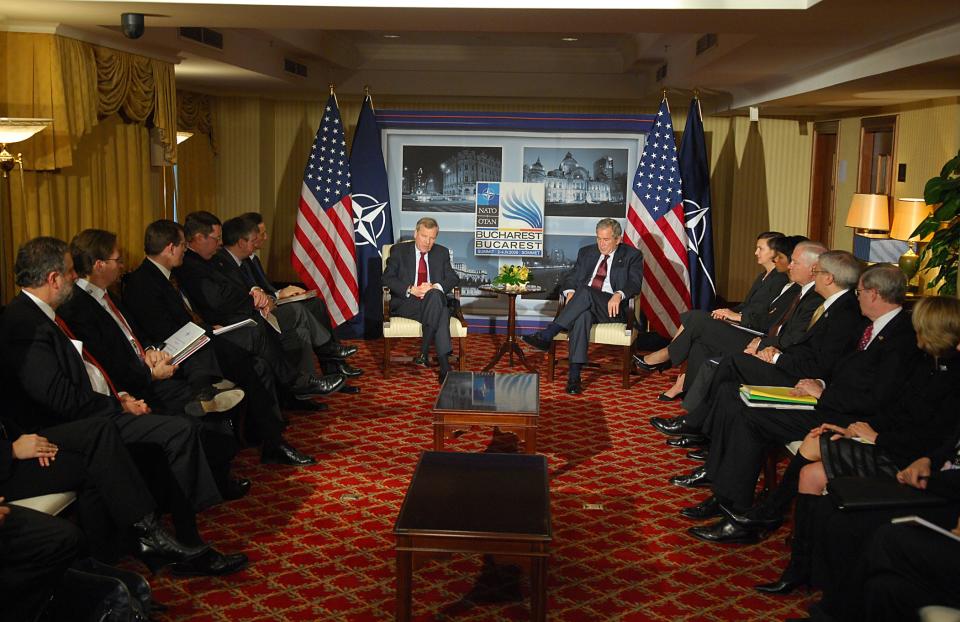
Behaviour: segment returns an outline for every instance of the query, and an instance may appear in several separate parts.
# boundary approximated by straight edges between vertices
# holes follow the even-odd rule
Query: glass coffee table
[[[523,444],[526,453],[536,453],[536,439],[539,410],[539,375],[530,373],[484,373],[451,371],[446,377],[433,409],[434,451],[443,451],[445,439],[456,430],[461,430],[470,425],[496,427],[505,432],[513,432]]]

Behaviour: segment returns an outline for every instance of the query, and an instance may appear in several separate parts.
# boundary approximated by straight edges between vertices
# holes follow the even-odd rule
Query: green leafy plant
[[[501,267],[497,276],[493,281],[494,284],[503,285],[524,285],[530,281],[529,269],[525,266],[506,265]]]
[[[957,296],[958,261],[960,257],[960,151],[957,156],[948,161],[944,166],[939,176],[931,178],[925,185],[924,198],[927,204],[936,206],[934,212],[919,224],[913,235],[923,238],[933,233],[931,241],[923,248],[920,258],[921,265],[924,269],[939,268],[937,275],[927,283],[927,288],[941,295]]]

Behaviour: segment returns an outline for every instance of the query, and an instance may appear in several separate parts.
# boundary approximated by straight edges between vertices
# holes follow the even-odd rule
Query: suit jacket
[[[5,309],[0,325],[0,347],[3,351],[2,366],[10,416],[26,434],[65,422],[95,416],[109,416],[121,413],[119,402],[111,396],[106,396],[93,391],[82,359],[67,336],[31,299],[21,292]]]
[[[741,315],[741,326],[758,330],[767,330],[779,317],[773,320],[768,320],[771,315],[770,310],[772,304],[789,280],[787,274],[774,271],[769,274],[765,272],[758,275],[742,303],[735,308]],[[785,297],[781,296],[777,306],[782,314],[786,307],[781,305]],[[786,298],[792,301],[792,296]]]
[[[82,340],[86,348],[106,370],[117,389],[143,398],[144,391],[149,389],[152,379],[149,367],[139,357],[131,346],[123,332],[110,315],[95,299],[75,284],[73,294],[69,300],[58,308],[57,312],[67,323],[76,337]],[[152,345],[142,332],[138,330],[131,316],[122,309],[119,302],[114,301],[143,347]]]
[[[222,249],[209,260],[205,260],[189,248],[185,253],[183,264],[174,270],[181,287],[186,291],[194,308],[208,323],[215,325],[227,325],[247,319],[259,320],[260,315],[256,310],[240,269],[231,257]]]
[[[270,282],[264,269],[263,268],[258,256],[254,255],[242,261],[248,265],[254,281],[256,285],[272,296],[276,296],[279,290]]]
[[[624,296],[623,303],[626,304],[640,292],[642,286],[643,270],[643,257],[641,252],[627,244],[619,244],[616,250],[611,264],[608,268],[611,286],[614,292],[622,291]],[[573,268],[564,275],[560,284],[561,291],[575,289],[581,285],[587,285],[600,258],[600,250],[595,244],[583,247],[579,250],[577,260]]]
[[[415,242],[397,243],[392,248],[382,280],[383,285],[389,288],[391,295],[391,310],[398,308],[405,298],[407,288],[415,284],[417,276],[417,258]],[[427,255],[427,263],[431,282],[439,283],[447,295],[460,284],[460,278],[452,268],[449,249],[436,243]]]
[[[123,281],[124,306],[130,313],[134,321],[150,342],[161,343],[187,323],[193,321],[185,306],[181,296],[156,265],[145,259],[137,269],[125,275]]]
[[[803,295],[792,314],[782,326],[777,336],[761,338],[760,348],[771,346],[783,351],[788,347],[800,341],[806,333],[811,319],[817,307],[824,302],[824,298],[811,287],[805,295]],[[785,302],[781,305],[778,299],[777,312],[778,320],[788,311],[789,307]],[[776,323],[772,321],[768,329]]]
[[[818,378],[829,379],[831,373],[840,357],[854,349],[862,333],[858,328],[863,320],[854,290],[848,290],[833,302],[816,323],[802,334],[795,342],[784,349],[776,363],[777,367],[799,378]]]

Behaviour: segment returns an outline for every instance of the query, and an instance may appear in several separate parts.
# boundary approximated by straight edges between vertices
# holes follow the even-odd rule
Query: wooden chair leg
[[[630,384],[630,374],[632,362],[631,349],[628,345],[621,348],[621,357],[622,387],[625,389],[629,388]]]
[[[556,350],[556,341],[551,341],[548,351],[547,355],[548,361],[548,377],[551,382],[555,379]]]
[[[465,360],[466,362],[466,351],[465,347],[466,343],[466,337],[458,337],[459,356],[458,365],[458,371],[465,371],[466,367]]]
[[[389,375],[389,370],[391,355],[391,342],[392,340],[388,338],[383,338],[384,346],[384,361],[383,375],[386,379]]]

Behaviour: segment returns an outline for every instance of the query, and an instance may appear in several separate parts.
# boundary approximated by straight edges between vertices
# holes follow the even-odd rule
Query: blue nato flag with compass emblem
[[[368,94],[363,102],[354,136],[350,157],[353,214],[358,280],[360,296],[359,313],[342,330],[352,337],[379,338],[382,334],[382,306],[381,289],[382,265],[381,250],[384,244],[392,244],[394,240],[387,177],[381,145],[380,136],[371,98]]]
[[[679,153],[679,165],[682,181],[683,206],[684,210],[692,304],[693,309],[712,310],[716,298],[711,201],[709,178],[710,174],[705,143],[705,137],[698,97],[691,101]]]

